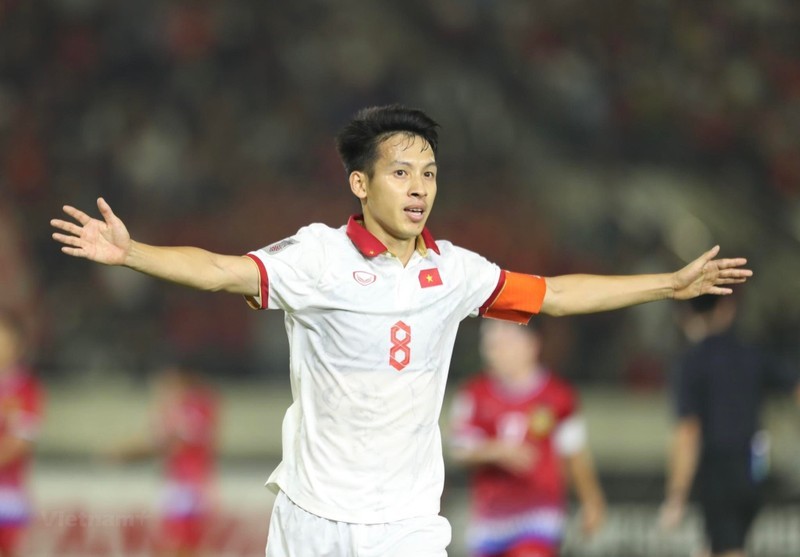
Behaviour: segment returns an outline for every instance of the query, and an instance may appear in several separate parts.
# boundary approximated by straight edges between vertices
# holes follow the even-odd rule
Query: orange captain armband
[[[498,285],[483,307],[480,308],[479,314],[484,317],[510,321],[526,325],[532,316],[540,311],[546,291],[546,280],[541,276],[518,273],[502,270]]]

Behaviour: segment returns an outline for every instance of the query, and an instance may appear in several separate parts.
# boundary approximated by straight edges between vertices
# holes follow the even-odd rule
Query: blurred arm
[[[643,275],[611,276],[576,274],[546,278],[547,288],[541,309],[543,313],[557,316],[611,310],[647,302],[671,298],[682,300],[705,294],[726,295],[733,292],[727,285],[742,283],[753,274],[751,270],[739,268],[747,262],[742,258],[713,260],[720,250],[718,245],[681,269],[673,273]]]
[[[534,463],[535,451],[531,446],[524,444],[519,444],[497,439],[479,441],[469,447],[463,446],[454,447],[451,451],[451,455],[454,461],[467,466],[495,465],[510,472],[520,474],[529,470]]]
[[[675,527],[682,520],[698,462],[701,437],[700,421],[695,417],[686,417],[679,421],[674,431],[668,464],[666,492],[665,502],[662,511],[661,521],[663,526],[669,528]]]
[[[595,469],[591,455],[587,447],[585,447],[571,455],[565,456],[568,472],[574,488],[581,505],[583,531],[588,535],[596,533],[605,521],[606,507],[604,496],[596,475]]]
[[[32,452],[35,443],[27,439],[10,435],[5,435],[0,440],[0,467],[4,466]]]
[[[64,206],[64,212],[78,223],[56,219],[51,220],[51,225],[62,232],[53,233],[53,239],[63,244],[62,251],[69,255],[109,265],[122,265],[158,278],[201,290],[212,291],[222,291],[249,296],[258,295],[259,274],[256,266],[249,258],[216,254],[196,247],[157,247],[132,240],[125,225],[113,212],[104,199],[98,198],[97,205],[104,220],[93,219],[82,211],[70,206]]]

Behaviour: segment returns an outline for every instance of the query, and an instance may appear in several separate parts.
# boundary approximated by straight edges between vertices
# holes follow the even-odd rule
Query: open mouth
[[[409,208],[405,209],[405,214],[409,215],[410,219],[415,222],[419,222],[423,219],[424,215],[424,210],[421,208]]]

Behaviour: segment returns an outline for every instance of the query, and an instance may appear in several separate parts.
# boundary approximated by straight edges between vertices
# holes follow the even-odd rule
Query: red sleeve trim
[[[258,298],[250,296],[245,296],[246,301],[251,308],[260,310],[268,308],[269,281],[267,272],[262,260],[252,254],[248,254],[244,255],[254,261],[257,266],[260,276],[259,287],[260,293]]]
[[[505,279],[499,287],[499,292],[491,298],[482,315],[486,317],[527,324],[532,316],[540,311],[546,291],[546,280],[541,276],[504,271]]]
[[[501,270],[497,285],[492,293],[479,310],[479,315],[483,317],[488,309],[489,309],[503,289],[506,279],[506,271],[501,269]]]

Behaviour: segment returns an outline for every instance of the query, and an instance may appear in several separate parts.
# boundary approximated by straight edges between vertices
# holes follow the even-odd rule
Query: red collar
[[[352,215],[348,221],[346,231],[347,235],[359,251],[366,257],[371,258],[387,251],[387,247],[363,226],[363,215]],[[439,255],[440,252],[435,240],[426,227],[417,239],[417,250],[424,255],[425,249],[430,249]]]

